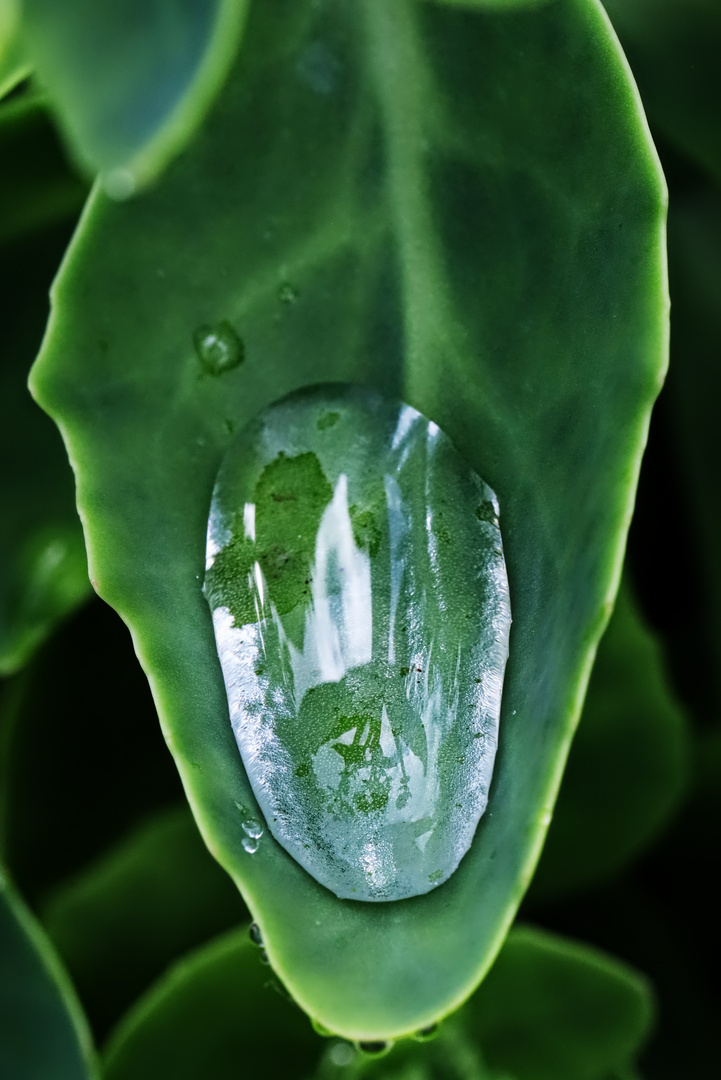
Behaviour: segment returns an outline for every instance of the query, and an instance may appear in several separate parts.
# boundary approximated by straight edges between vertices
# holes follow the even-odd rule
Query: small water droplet
[[[264,946],[260,946],[260,960],[263,965],[269,966],[270,964],[269,958],[266,950]]]
[[[233,327],[226,319],[213,326],[204,324],[193,333],[193,340],[197,355],[205,373],[215,376],[220,375],[239,366],[245,358],[244,344]]]
[[[354,1047],[350,1043],[343,1041],[338,1041],[332,1045],[329,1051],[328,1056],[332,1064],[342,1068],[351,1064],[356,1054]]]
[[[262,837],[264,830],[261,824],[254,819],[248,819],[242,823],[242,828],[246,835],[252,839],[259,839]]]
[[[252,943],[260,947],[263,947],[263,939],[258,923],[252,922],[249,928],[249,936]]]
[[[101,180],[103,188],[108,196],[116,201],[124,201],[132,197],[135,193],[137,186],[136,178],[130,168],[118,167],[103,175]]]
[[[293,285],[288,282],[284,282],[279,288],[278,293],[278,297],[281,302],[285,304],[292,304],[296,302],[298,298],[298,291]]]
[[[322,1037],[331,1037],[336,1034],[319,1021],[311,1017],[311,1024],[315,1032]]]
[[[364,1054],[370,1057],[379,1057],[388,1053],[394,1044],[390,1041],[378,1040],[367,1040],[357,1042],[358,1049]]]
[[[434,1023],[417,1031],[414,1036],[415,1040],[420,1042],[424,1042],[432,1040],[437,1036],[439,1029],[439,1023]]]
[[[254,838],[244,837],[242,840],[242,846],[247,853],[252,855],[257,852],[259,845],[259,840]]]

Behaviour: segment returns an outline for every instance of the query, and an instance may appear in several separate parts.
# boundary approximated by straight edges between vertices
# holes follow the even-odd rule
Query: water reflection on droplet
[[[335,386],[295,394],[268,409],[231,445],[216,483],[208,529],[205,590],[211,609],[233,728],[254,794],[273,835],[315,878],[339,895],[359,900],[395,900],[427,892],[447,879],[468,849],[487,800],[495,753],[510,621],[508,590],[495,495],[461,458],[440,428],[415,410],[367,390]],[[244,848],[257,839],[244,812]]]
[[[242,823],[242,828],[248,837],[255,839],[262,837],[264,830],[260,823],[253,819],[248,819]]]
[[[259,839],[245,836],[242,840],[242,845],[245,851],[249,854],[254,854],[257,852],[259,845]]]
[[[197,328],[193,335],[193,340],[196,352],[204,373],[217,376],[233,369],[243,362],[245,355],[243,343],[232,325],[225,319],[214,326],[205,324]]]
[[[249,929],[249,936],[252,943],[260,947],[263,947],[263,939],[261,931],[257,923],[251,922]]]

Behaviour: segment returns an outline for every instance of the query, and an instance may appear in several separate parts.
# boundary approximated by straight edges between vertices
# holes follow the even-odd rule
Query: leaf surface
[[[423,1028],[457,1006],[476,987],[498,950],[530,877],[543,839],[594,653],[614,596],[650,409],[664,374],[667,342],[663,183],[633,85],[601,7],[591,0],[569,0],[504,15],[403,0],[349,4],[280,2],[253,6],[242,57],[199,140],[152,192],[121,206],[95,194],[56,285],[50,329],[32,378],[33,392],[61,426],[75,468],[94,581],[130,626],[197,821],[212,852],[240,884],[276,970],[299,1003],[326,1027],[352,1038],[384,1038]],[[439,424],[469,463],[498,493],[514,620],[497,757],[488,810],[460,867],[440,889],[409,901],[373,905],[341,900],[315,882],[267,835],[252,856],[243,847],[241,807],[255,806],[232,734],[208,608],[201,592],[207,512],[215,474],[232,433],[277,397],[309,383],[359,381],[405,400]],[[192,342],[197,328],[226,321],[244,341],[245,362],[215,377],[204,375]]]

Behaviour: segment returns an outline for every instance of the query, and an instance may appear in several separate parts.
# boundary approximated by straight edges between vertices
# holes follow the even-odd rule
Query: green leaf
[[[626,51],[651,122],[680,149],[721,179],[721,147],[718,119],[721,108],[721,71],[718,60],[721,43],[721,6],[714,0],[605,0],[605,5]]]
[[[652,1014],[652,999],[646,981],[626,966],[600,952],[529,927],[514,929],[485,981],[463,1011],[464,1022],[483,1048],[484,1055],[491,1068],[507,1070],[519,1080],[606,1080],[607,1074],[632,1062],[649,1030]]]
[[[54,289],[51,326],[32,378],[33,392],[60,424],[75,468],[93,579],[129,624],[205,842],[238,883],[264,936],[272,964],[300,1004],[327,1028],[362,1040],[390,1037],[423,1028],[457,1006],[481,980],[506,933],[539,853],[596,646],[615,592],[651,406],[663,377],[667,345],[663,183],[634,88],[602,10],[593,0],[566,0],[526,12],[491,14],[404,0],[351,4],[282,2],[252,7],[243,57],[197,142],[153,192],[120,207],[95,193]],[[312,880],[267,834],[252,856],[244,850],[240,806],[255,806],[232,734],[207,604],[201,594],[207,514],[214,477],[231,433],[277,397],[303,385],[332,381],[361,381],[406,401],[437,422],[498,495],[514,617],[498,754],[488,810],[460,867],[440,889],[407,902],[367,904],[340,900]],[[226,321],[245,343],[245,362],[218,376],[204,374],[193,343],[196,330]]]
[[[97,1075],[89,1031],[69,980],[41,928],[0,872],[0,1075],[11,1080],[88,1080]]]
[[[245,1074],[272,1077],[307,1077],[312,1071],[322,1045],[304,1014],[278,991],[268,967],[261,963],[259,950],[250,942],[246,928],[226,935],[179,962],[129,1013],[112,1036],[104,1056],[103,1080],[195,1080],[202,1075],[218,1080],[231,1080],[242,1069]]]
[[[245,932],[235,932],[187,957],[160,980],[131,1010],[112,1036],[105,1055],[106,1080],[156,1080],[194,1078],[202,1072],[216,1080],[234,1077],[241,1059],[246,1071],[300,1078],[312,1074],[320,1080],[542,1080],[609,1080],[608,1074],[627,1067],[639,1049],[650,1023],[651,1001],[646,982],[627,967],[590,948],[526,927],[512,930],[483,987],[428,1041],[402,1040],[384,1057],[371,1059],[338,1040],[324,1043],[314,1036],[305,1016],[275,990]]]
[[[29,67],[19,33],[20,23],[20,6],[18,0],[0,0],[0,98],[11,91],[29,72]]]
[[[39,346],[48,308],[48,289],[85,195],[85,186],[69,172],[41,102],[22,100],[0,106],[0,155],[4,164],[0,177],[0,285],[3,297],[4,360],[0,366],[0,455],[6,464],[0,484],[3,512],[0,518],[0,674],[7,675],[22,666],[59,620],[86,598],[90,592],[83,536],[74,503],[72,474],[58,433],[33,401],[27,389],[27,373]]]
[[[690,735],[685,717],[666,678],[660,645],[641,619],[627,583],[620,590],[613,615],[599,647],[579,728],[572,746],[548,837],[528,898],[543,899],[586,888],[619,871],[655,837],[672,816],[686,790],[689,777]]]
[[[188,808],[183,807],[167,810],[140,827],[69,882],[55,889],[41,911],[43,922],[86,1004],[96,1031],[114,1021],[172,960],[248,917],[233,884],[205,850]]]
[[[190,140],[226,75],[238,44],[248,0],[116,0],[110,7],[91,0],[24,0],[24,30],[28,50],[39,80],[48,89],[72,151],[88,172],[101,172],[108,191],[118,198],[126,197],[157,174]]]

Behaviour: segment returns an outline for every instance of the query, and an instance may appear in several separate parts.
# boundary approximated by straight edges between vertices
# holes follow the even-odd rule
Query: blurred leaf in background
[[[11,1080],[97,1080],[98,1073],[89,1032],[71,985],[43,931],[17,895],[4,874],[0,871],[0,1053],[0,1075]]]
[[[645,108],[654,127],[694,162],[709,170],[721,181],[721,142],[719,126],[721,111],[721,68],[718,62],[718,45],[721,38],[721,8],[715,0],[606,0],[605,5],[619,36],[640,89]]]
[[[687,720],[667,680],[660,643],[643,623],[627,581],[621,587],[611,621],[600,644],[578,730],[572,746],[547,841],[531,889],[530,900],[538,901],[582,891],[619,873],[653,841],[677,811],[688,784],[692,741]]]
[[[46,105],[36,97],[26,95],[0,104],[0,284],[3,300],[3,341],[0,368],[0,459],[3,463],[2,482],[3,513],[0,517],[0,675],[9,674],[23,665],[60,619],[90,595],[82,530],[75,510],[73,477],[55,428],[32,401],[27,390],[27,375],[41,339],[49,308],[48,289],[86,195],[87,187],[69,169],[47,116]]]
[[[23,41],[38,82],[48,91],[73,156],[89,173],[99,173],[106,190],[115,197],[126,198],[156,175],[193,137],[225,76],[237,49],[248,0],[116,0],[110,5],[87,0],[23,0]]]
[[[187,951],[247,918],[245,908],[229,877],[220,869],[206,850],[187,806],[181,805],[155,815],[71,879],[52,890],[41,911],[44,925],[65,963],[87,1007],[94,1030],[101,1035],[166,966]]]
[[[33,662],[6,684],[0,710],[2,741],[0,793],[2,855],[24,895],[36,909],[53,886],[77,873],[157,811],[176,806],[183,792],[160,731],[147,683],[137,663],[128,632],[117,617],[98,599],[69,620],[62,633],[46,644]]]

